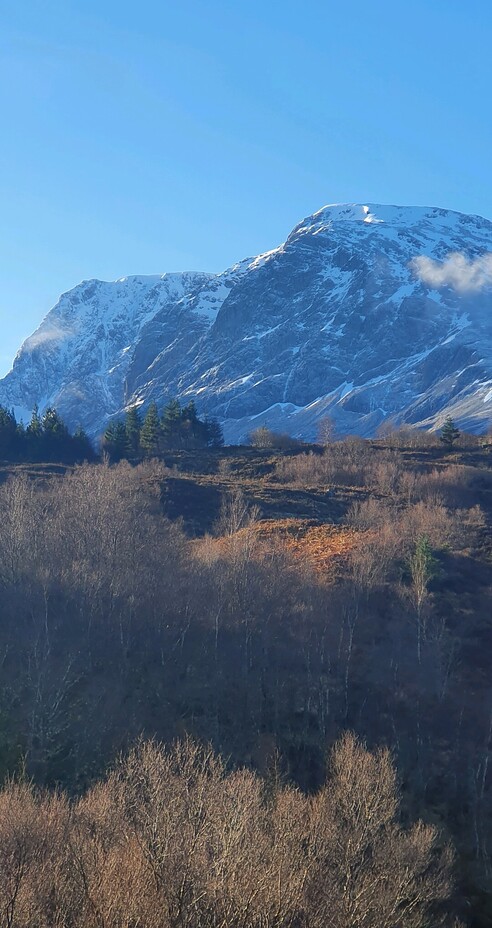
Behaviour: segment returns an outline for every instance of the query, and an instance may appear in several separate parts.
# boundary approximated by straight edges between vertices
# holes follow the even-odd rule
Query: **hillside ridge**
[[[263,424],[312,441],[321,418],[330,414],[341,434],[373,435],[387,419],[433,429],[450,413],[468,431],[483,431],[490,423],[492,392],[492,343],[490,317],[492,278],[492,223],[486,219],[436,207],[408,207],[367,204],[329,204],[298,223],[282,244],[256,257],[244,259],[222,273],[191,272],[123,277],[114,282],[87,280],[65,293],[19,350],[11,370],[0,382],[0,403],[15,410],[17,417],[27,419],[34,404],[56,407],[71,427],[83,426],[93,437],[130,405],[164,404],[171,396],[195,401],[200,414],[219,418],[229,442],[243,441],[252,428]]]

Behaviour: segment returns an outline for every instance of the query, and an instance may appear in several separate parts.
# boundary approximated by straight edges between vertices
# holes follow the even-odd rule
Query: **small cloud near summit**
[[[52,342],[59,342],[70,337],[74,331],[68,327],[62,327],[52,324],[45,323],[35,332],[25,340],[23,347],[31,351],[33,351],[42,345]]]
[[[452,252],[442,261],[437,261],[425,256],[418,256],[411,261],[410,265],[415,276],[425,283],[434,288],[450,287],[461,293],[475,293],[492,286],[492,253],[487,253],[475,259],[470,259],[464,254],[460,252]]]

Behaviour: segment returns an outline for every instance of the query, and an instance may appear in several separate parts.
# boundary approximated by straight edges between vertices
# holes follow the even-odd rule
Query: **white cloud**
[[[464,253],[455,252],[450,254],[442,261],[437,261],[425,256],[420,256],[413,259],[411,265],[413,272],[419,279],[433,288],[450,287],[461,293],[479,292],[485,288],[492,286],[492,253],[487,253],[475,259],[469,259]]]
[[[69,337],[72,333],[71,328],[62,328],[51,324],[42,326],[39,330],[28,337],[24,343],[25,349],[31,351],[42,345],[52,342],[59,342]]]

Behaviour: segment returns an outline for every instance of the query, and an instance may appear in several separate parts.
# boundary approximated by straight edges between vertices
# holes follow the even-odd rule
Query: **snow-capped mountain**
[[[329,205],[300,223],[281,246],[256,258],[243,261],[221,274],[189,273],[124,278],[115,282],[85,281],[62,296],[34,334],[22,346],[9,373],[0,383],[0,401],[26,420],[34,404],[55,406],[72,428],[81,423],[92,436],[102,431],[106,422],[133,403],[146,405],[153,398],[161,405],[172,396],[195,401],[200,413],[220,418],[228,441],[238,441],[260,423],[305,438],[314,437],[318,420],[327,413],[335,419],[340,431],[371,435],[386,417],[430,427],[438,426],[449,412],[465,428],[481,431],[492,419],[492,221],[442,209],[368,205]]]

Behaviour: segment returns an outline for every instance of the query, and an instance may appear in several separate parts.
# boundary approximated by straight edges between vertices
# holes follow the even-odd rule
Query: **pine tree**
[[[19,450],[19,443],[17,433],[17,423],[13,412],[9,411],[4,407],[0,405],[0,459],[7,460],[11,460],[16,458]]]
[[[206,432],[206,443],[208,447],[219,448],[224,446],[224,437],[222,428],[217,419],[213,418],[209,420],[206,420],[205,424]]]
[[[32,412],[31,419],[27,427],[26,432],[34,438],[40,438],[43,429],[41,417],[39,413],[39,409],[38,404],[35,404]]]
[[[70,456],[69,447],[71,437],[65,424],[56,410],[52,407],[48,407],[45,412],[42,418],[42,441],[41,443],[43,456],[48,460],[65,461]]]
[[[445,421],[441,431],[440,440],[444,445],[444,446],[450,450],[452,449],[454,444],[460,436],[460,432],[451,416],[448,416]]]
[[[114,459],[114,451],[116,428],[116,422],[110,422],[106,428],[101,443],[101,452],[107,454],[112,459]]]
[[[26,429],[25,435],[27,447],[27,455],[30,460],[35,460],[40,457],[43,441],[43,427],[38,405],[36,403],[32,412],[31,419]]]
[[[180,404],[178,400],[172,399],[163,410],[161,421],[161,427],[163,436],[167,444],[171,447],[175,447],[181,444],[181,436],[182,412]]]
[[[127,440],[128,452],[131,456],[135,456],[139,454],[140,448],[140,438],[142,426],[141,418],[137,406],[134,405],[126,411],[125,426]]]
[[[95,457],[94,449],[91,442],[83,428],[80,425],[76,430],[72,438],[72,448],[75,462],[93,461]]]
[[[125,423],[120,420],[118,421],[109,423],[105,431],[101,449],[106,452],[112,461],[118,461],[129,456],[129,445]]]
[[[140,445],[146,456],[158,453],[159,447],[159,441],[161,429],[157,406],[155,402],[151,402],[146,413],[140,435]]]
[[[66,437],[69,433],[65,424],[55,408],[51,407],[48,407],[45,412],[42,418],[42,429],[44,434],[62,437]]]
[[[128,457],[130,452],[127,432],[125,422],[119,421],[116,423],[115,434],[115,449],[119,459]]]
[[[202,424],[198,418],[196,407],[192,399],[182,410],[181,415],[181,427],[180,431],[183,444],[188,445],[195,446],[200,444],[200,435]]]
[[[16,460],[24,459],[26,456],[27,445],[26,436],[26,430],[22,419],[16,426],[16,431],[14,445],[14,455]]]
[[[198,418],[196,407],[194,400],[192,400],[182,409],[182,417],[184,420],[188,420],[192,422],[197,422]]]

